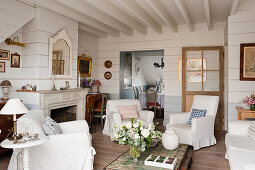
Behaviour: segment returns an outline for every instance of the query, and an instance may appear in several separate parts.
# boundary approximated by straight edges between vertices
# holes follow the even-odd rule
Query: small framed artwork
[[[70,86],[69,81],[65,81],[66,87],[66,88],[70,88]]]
[[[249,43],[247,44],[241,44],[240,47],[240,80],[243,81],[255,81],[255,43]]]
[[[0,62],[0,73],[4,73],[5,71],[5,62]]]
[[[0,60],[9,60],[10,58],[10,51],[8,50],[4,50],[0,49]]]
[[[14,54],[12,54],[11,57],[11,67],[20,68],[20,55],[16,53]]]
[[[88,57],[80,56],[78,58],[78,65],[77,69],[78,67],[77,71],[78,73],[76,74],[79,74],[79,72],[81,76],[84,77],[91,77],[91,72],[92,58]]]

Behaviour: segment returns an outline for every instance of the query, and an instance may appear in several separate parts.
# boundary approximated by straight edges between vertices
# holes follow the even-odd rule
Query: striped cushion
[[[192,124],[192,119],[195,118],[205,117],[207,110],[202,109],[198,109],[192,108],[192,111],[189,119],[187,123],[188,124]]]
[[[253,121],[250,126],[248,130],[248,134],[247,135],[250,140],[255,141],[255,121]]]
[[[45,134],[45,135],[50,136],[48,135],[53,135],[62,134],[62,130],[56,121],[55,121],[49,117],[46,117],[45,121],[42,126],[43,130]]]
[[[117,106],[119,112],[121,116],[121,119],[129,119],[133,118],[138,119],[139,117],[138,118],[137,107],[136,109],[137,105],[132,105],[130,106]]]

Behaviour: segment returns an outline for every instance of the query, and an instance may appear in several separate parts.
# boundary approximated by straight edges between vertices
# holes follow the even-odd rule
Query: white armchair
[[[194,98],[192,106],[190,112],[178,113],[170,113],[169,118],[170,116],[170,120],[166,127],[166,129],[172,128],[178,135],[179,137],[180,143],[192,145],[194,149],[195,150],[208,146],[216,144],[216,140],[214,134],[214,123],[218,107],[219,97],[217,96],[199,95],[195,95]],[[205,117],[197,118],[192,119],[192,125],[188,124],[187,123],[188,120],[191,114],[192,108],[200,109],[204,109],[207,110],[206,116]]]
[[[41,145],[32,147],[30,149],[30,169],[37,170],[57,170],[55,169],[68,170],[72,169],[79,170],[86,170],[93,169],[93,163],[95,151],[91,143],[91,137],[87,123],[85,120],[78,120],[69,122],[59,123],[62,130],[63,134],[55,135],[48,136],[49,140],[45,143]],[[45,117],[42,111],[38,110],[33,110],[19,118],[17,122],[17,129],[19,134],[24,132],[44,134],[42,127],[43,122],[44,124]],[[9,164],[8,170],[17,170],[17,160],[19,152],[23,153],[21,149],[14,149],[13,155]],[[22,160],[21,160],[18,165],[20,169],[23,169]]]
[[[118,126],[125,124],[130,121],[128,120],[121,120],[121,117],[118,111],[117,106],[124,106],[137,105],[137,109],[139,117],[143,122],[144,124],[149,125],[149,124],[153,125],[153,123],[154,113],[151,111],[143,110],[142,111],[140,102],[138,100],[130,99],[122,99],[118,100],[108,100],[106,110],[106,120],[103,131],[103,134],[107,135],[111,137],[111,140],[113,140],[114,133],[114,129],[115,125]]]

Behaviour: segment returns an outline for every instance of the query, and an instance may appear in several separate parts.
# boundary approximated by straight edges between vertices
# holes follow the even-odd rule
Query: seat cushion
[[[121,117],[121,119],[129,119],[133,118],[138,119],[139,117],[138,118],[137,107],[136,109],[137,105],[131,105],[129,106],[117,106],[118,108],[118,112],[120,113]]]
[[[207,110],[203,109],[198,109],[192,108],[192,110],[189,120],[188,119],[187,124],[191,124],[192,123],[192,119],[195,118],[205,117],[205,116],[207,112]]]
[[[255,142],[247,137],[242,136],[238,135],[231,135],[227,134],[225,138],[226,143],[227,147],[230,147],[235,148],[241,150],[247,150],[254,151],[255,154]]]
[[[171,128],[176,132],[179,137],[179,141],[180,143],[192,145],[192,128],[190,127],[193,127],[189,124],[180,124],[172,125],[168,124],[166,128],[167,129]]]

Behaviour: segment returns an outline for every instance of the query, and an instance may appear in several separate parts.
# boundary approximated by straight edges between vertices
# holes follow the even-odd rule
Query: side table
[[[25,143],[20,143],[14,144],[13,141],[11,141],[7,139],[6,139],[2,142],[1,143],[1,147],[5,148],[14,149],[23,148],[24,150],[23,158],[24,170],[29,170],[29,147],[40,145],[44,143],[48,140],[48,137],[44,135],[39,135],[38,138],[40,139],[33,141],[28,141]]]
[[[236,107],[236,108],[238,112],[238,120],[245,120],[247,118],[254,119],[255,117],[255,111],[252,111],[247,109],[243,109],[239,106]]]

